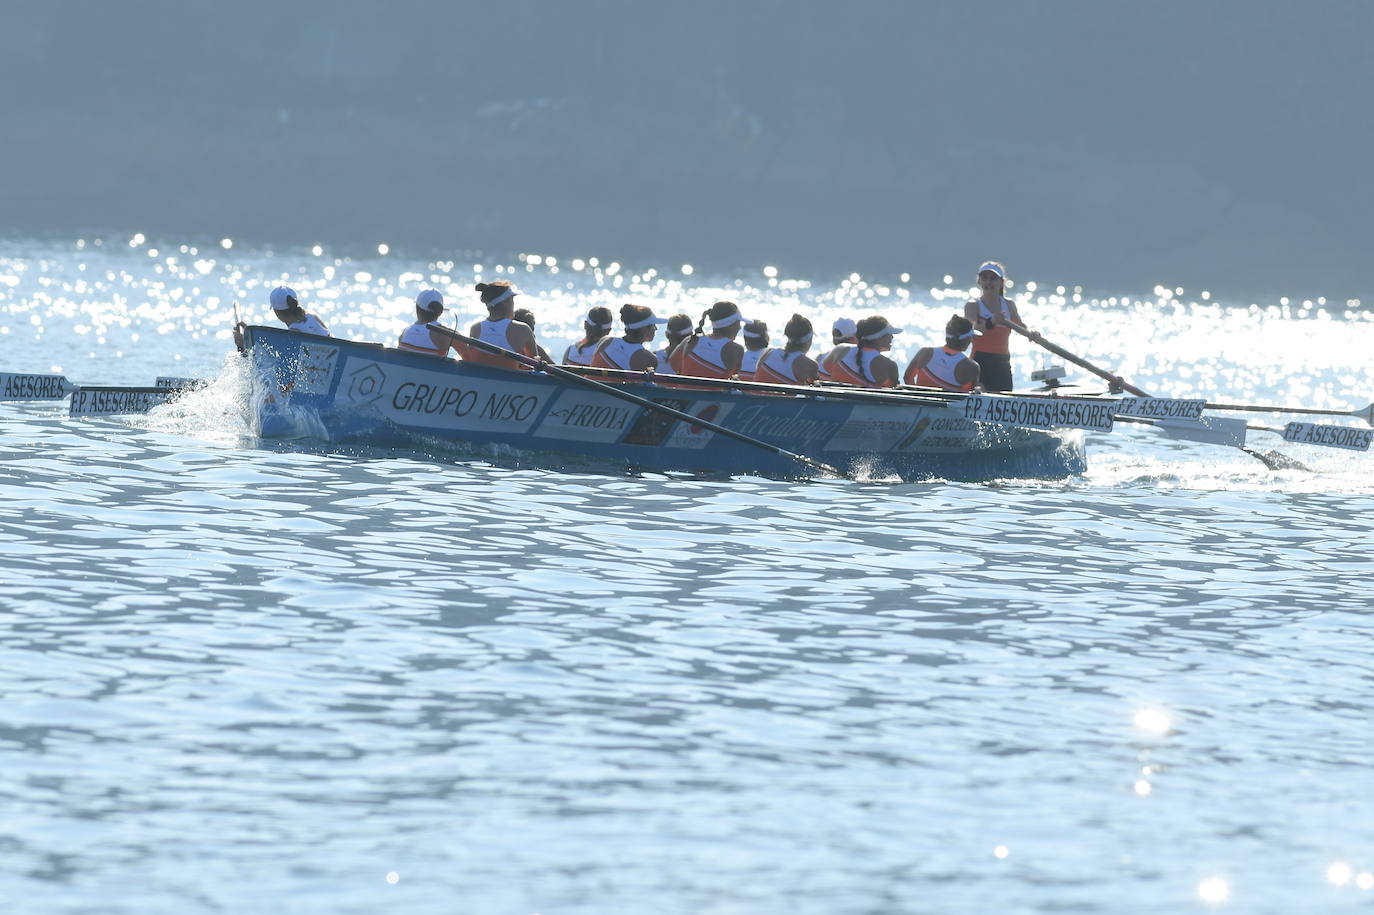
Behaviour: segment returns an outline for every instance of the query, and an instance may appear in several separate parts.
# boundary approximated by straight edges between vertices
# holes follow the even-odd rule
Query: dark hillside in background
[[[934,279],[995,255],[1019,273],[1122,292],[1173,283],[1233,295],[1361,297],[1370,236],[1368,41],[1374,33],[1374,5],[1359,3],[1017,3],[903,5],[757,2],[732,4],[244,2],[8,3],[0,10],[0,113],[6,133],[0,175],[0,229],[8,233],[111,230],[291,243],[355,243],[589,254],[729,268],[770,262],[794,270],[906,271]]]

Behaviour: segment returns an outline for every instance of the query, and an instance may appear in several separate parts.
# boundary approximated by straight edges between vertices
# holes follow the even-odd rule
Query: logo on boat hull
[[[369,363],[350,373],[347,399],[355,403],[370,404],[382,396],[386,379],[386,375],[377,363]]]

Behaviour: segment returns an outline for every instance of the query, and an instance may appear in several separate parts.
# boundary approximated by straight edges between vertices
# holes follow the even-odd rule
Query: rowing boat
[[[1082,433],[1074,429],[1036,429],[971,421],[943,400],[889,394],[727,384],[698,388],[688,378],[629,376],[615,381],[614,390],[583,384],[563,370],[517,372],[397,350],[380,345],[304,335],[270,327],[249,326],[244,333],[253,368],[247,420],[255,434],[264,439],[313,439],[328,445],[351,443],[434,448],[505,462],[528,461],[540,466],[699,472],[794,477],[815,475],[817,465],[871,478],[982,480],[1001,478],[1063,478],[1085,471]]]

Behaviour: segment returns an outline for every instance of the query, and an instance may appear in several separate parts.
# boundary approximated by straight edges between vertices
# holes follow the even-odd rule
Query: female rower
[[[980,297],[966,303],[964,316],[980,334],[972,340],[972,357],[980,366],[983,387],[988,391],[1001,392],[1011,391],[1013,387],[1009,350],[1010,328],[1005,324],[1009,320],[1018,324],[1022,322],[1014,302],[1005,297],[1005,268],[999,262],[987,261],[980,266],[977,278],[981,293]]]
[[[667,319],[656,317],[648,306],[624,304],[619,312],[624,331],[623,337],[618,338],[608,337],[599,344],[590,364],[594,367],[632,371],[648,371],[657,368],[657,357],[645,345],[655,337],[658,325],[668,323]]]
[[[813,340],[813,328],[811,322],[801,314],[794,314],[783,329],[787,340],[784,349],[771,348],[761,355],[753,380],[760,382],[809,385],[815,383],[818,377],[818,364],[807,356]]]
[[[954,314],[947,323],[945,331],[946,339],[942,348],[926,347],[917,351],[904,373],[903,379],[906,384],[940,388],[952,391],[970,391],[978,384],[980,377],[980,365],[964,353],[974,337],[973,325],[967,318]]]
[[[582,340],[569,346],[565,352],[563,363],[570,365],[590,365],[593,356],[599,344],[610,332],[613,326],[612,314],[609,308],[604,306],[597,306],[589,310],[584,320],[584,335]]]
[[[824,360],[831,380],[866,387],[896,387],[899,371],[896,363],[882,353],[890,350],[894,334],[903,332],[902,328],[893,327],[883,316],[874,315],[857,322],[855,344],[837,346]]]
[[[837,347],[843,344],[852,344],[856,342],[856,324],[853,319],[842,317],[835,320],[832,329],[832,349],[823,354],[818,361],[819,378],[823,381],[831,381],[826,366],[826,362],[831,352]]]
[[[279,286],[270,291],[269,301],[276,318],[284,324],[288,330],[313,335],[329,337],[331,332],[318,317],[303,310],[299,304],[295,290],[286,286]],[[239,321],[233,328],[233,338],[239,353],[246,352],[243,337],[243,331],[247,325]]]
[[[531,310],[527,308],[520,308],[513,311],[512,318],[514,322],[524,324],[529,327],[532,332],[535,330],[535,319]],[[545,349],[536,343],[536,347],[538,354],[538,358],[546,362],[550,363],[554,362]]]
[[[680,313],[672,316],[668,319],[665,331],[665,346],[656,353],[658,361],[657,372],[662,373],[673,373],[669,360],[670,355],[674,349],[692,334],[693,324],[689,316],[685,314]]]
[[[513,321],[515,291],[508,281],[496,281],[491,283],[478,283],[475,288],[488,310],[488,318],[472,325],[469,335],[488,343],[535,359],[539,357],[533,331],[526,325]],[[506,356],[490,353],[475,347],[461,345],[457,348],[465,361],[507,369],[527,369],[530,368]]]
[[[755,374],[759,360],[768,346],[770,339],[766,322],[755,320],[744,324],[743,332],[745,351],[742,357],[739,373],[739,379],[746,381],[755,380]]]
[[[714,378],[730,378],[739,371],[744,349],[733,340],[739,333],[744,320],[736,304],[720,300],[704,313],[692,336],[674,349],[669,359],[675,374]],[[707,335],[703,329],[708,320],[711,324],[711,332]]]
[[[402,350],[436,356],[446,356],[450,348],[457,347],[454,338],[440,331],[436,331],[430,326],[438,320],[444,309],[442,296],[437,290],[427,289],[418,294],[415,301],[416,321],[401,333],[397,347]]]

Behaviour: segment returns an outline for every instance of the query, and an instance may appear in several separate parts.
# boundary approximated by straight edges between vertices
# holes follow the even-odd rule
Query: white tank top
[[[790,353],[778,349],[769,349],[760,361],[760,366],[765,366],[770,370],[789,379],[794,382],[798,380],[795,375],[794,368],[795,359],[802,354],[798,350]]]
[[[873,376],[871,368],[872,361],[880,355],[880,351],[866,348],[861,351],[855,346],[840,359],[850,370],[867,379],[872,380]],[[862,351],[863,364],[861,370],[855,356]]]
[[[507,330],[512,322],[511,317],[497,321],[483,320],[480,325],[479,340],[509,350],[513,349],[507,337]]]
[[[312,314],[306,314],[304,319],[294,324],[287,325],[288,330],[300,332],[308,334],[329,337],[330,333],[320,320]]]
[[[721,354],[726,343],[733,342],[727,337],[698,336],[691,351],[691,355],[706,363],[713,365],[723,370],[725,369],[723,358]]]
[[[746,350],[742,358],[741,365],[739,370],[740,374],[751,374],[755,372],[759,361],[765,350]]]
[[[956,380],[956,367],[969,358],[962,352],[958,351],[951,353],[944,347],[936,347],[924,370],[935,377],[953,388],[963,387],[961,383]]]
[[[832,377],[826,367],[826,360],[833,350],[828,351],[817,359],[818,373],[819,380],[828,380]]]
[[[563,362],[565,364],[589,366],[595,351],[600,342],[599,340],[581,347],[574,343],[566,349]]]
[[[429,330],[429,322],[419,321],[407,327],[400,337],[399,342],[400,347],[408,350],[439,354],[447,350],[442,351],[434,346]]]
[[[669,353],[670,351],[668,347],[664,347],[655,353],[658,362],[657,371],[661,373],[672,373],[673,371],[669,361]]]
[[[1010,320],[1010,312],[1008,300],[1004,297],[999,297],[998,307],[999,311],[995,313],[991,311],[981,297],[977,301],[979,308],[979,313],[981,318],[985,319],[996,317],[1001,321]]]
[[[615,338],[605,346],[601,354],[616,367],[623,370],[631,370],[631,359],[635,352],[647,350],[642,343],[632,343],[620,338]]]

